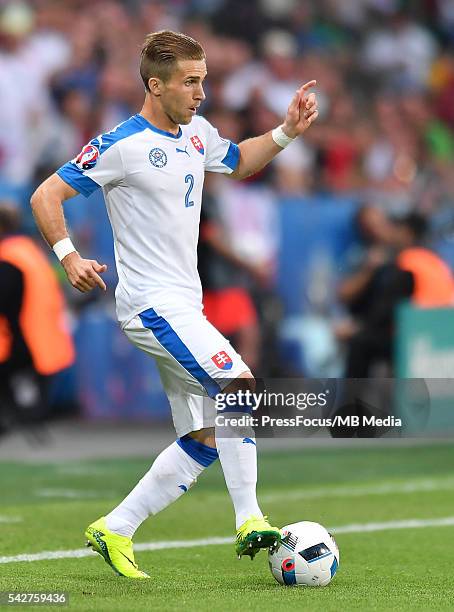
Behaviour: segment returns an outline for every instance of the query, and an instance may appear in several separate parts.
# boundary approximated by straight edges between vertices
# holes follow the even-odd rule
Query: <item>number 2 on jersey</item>
[[[191,174],[187,174],[185,177],[185,183],[189,183],[189,186],[185,196],[185,207],[190,207],[194,206],[194,201],[190,200],[190,195],[194,186],[194,176]]]

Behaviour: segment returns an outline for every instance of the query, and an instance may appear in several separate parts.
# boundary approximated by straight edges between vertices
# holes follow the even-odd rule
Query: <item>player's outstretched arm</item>
[[[234,172],[228,176],[237,179],[242,179],[256,173],[269,163],[292,140],[305,132],[316,119],[318,115],[316,93],[307,93],[309,89],[315,86],[317,81],[313,80],[304,84],[297,91],[290,104],[283,124],[277,129],[257,137],[246,140],[239,144],[240,158],[238,166]]]
[[[40,185],[32,196],[31,204],[35,220],[45,240],[52,248],[59,243],[63,246],[59,249],[55,249],[70,283],[81,292],[91,291],[96,285],[106,291],[106,286],[99,274],[106,271],[107,267],[94,260],[83,259],[75,249],[70,241],[66,227],[63,211],[63,202],[79,193],[57,175],[53,174]]]

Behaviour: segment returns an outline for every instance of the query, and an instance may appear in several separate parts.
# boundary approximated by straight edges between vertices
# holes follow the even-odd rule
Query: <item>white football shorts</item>
[[[132,343],[145,352],[155,358],[163,385],[171,406],[172,416],[177,435],[181,437],[193,431],[214,426],[216,410],[213,398],[225,388],[230,382],[249,369],[227,339],[207,320],[202,311],[194,308],[182,308],[156,307],[147,309],[128,322],[123,329]]]

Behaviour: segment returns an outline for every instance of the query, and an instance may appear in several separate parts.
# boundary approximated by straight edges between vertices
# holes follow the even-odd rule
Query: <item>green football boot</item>
[[[281,531],[276,527],[272,527],[268,522],[266,516],[261,518],[256,516],[252,516],[242,524],[237,531],[236,540],[236,552],[239,559],[244,555],[249,555],[252,560],[260,549],[267,548],[271,550],[275,550],[279,547],[281,540]]]
[[[87,546],[92,547],[95,552],[99,553],[112,568],[117,575],[130,578],[141,579],[151,578],[143,571],[139,570],[134,558],[132,540],[128,537],[116,534],[107,529],[105,517],[102,517],[88,526],[85,532],[87,540]]]

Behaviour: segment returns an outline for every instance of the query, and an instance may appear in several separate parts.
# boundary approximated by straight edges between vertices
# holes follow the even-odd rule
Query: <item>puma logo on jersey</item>
[[[190,154],[187,150],[187,146],[189,145],[186,145],[184,149],[179,149],[181,148],[176,147],[176,152],[185,153],[189,156],[190,156]]]

